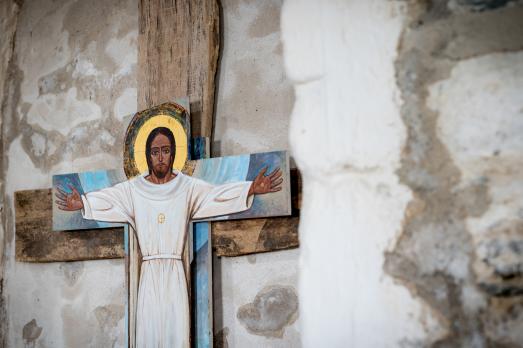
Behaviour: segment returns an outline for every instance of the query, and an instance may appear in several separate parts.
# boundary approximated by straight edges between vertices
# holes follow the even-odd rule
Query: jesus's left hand
[[[280,191],[282,189],[281,185],[283,181],[281,169],[279,167],[275,169],[271,174],[265,175],[267,171],[268,167],[262,169],[254,180],[251,186],[249,191],[249,195],[256,194],[263,194],[267,193]]]

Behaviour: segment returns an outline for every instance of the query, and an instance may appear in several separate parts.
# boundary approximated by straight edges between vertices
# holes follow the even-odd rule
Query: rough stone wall
[[[4,117],[3,113],[4,89],[7,83],[6,79],[8,66],[13,54],[13,45],[19,8],[19,4],[14,1],[2,1],[0,4],[0,31],[2,34],[2,39],[0,42],[0,153],[3,153],[3,133],[1,132]],[[5,347],[7,343],[7,321],[6,298],[4,292],[4,261],[5,239],[5,218],[4,201],[2,198],[0,201],[0,347]],[[0,196],[3,197],[5,190],[5,181],[2,174],[0,177]],[[0,160],[0,172],[3,173],[4,161],[4,155]]]
[[[409,4],[395,64],[397,81],[403,100],[401,113],[408,130],[408,136],[399,171],[400,181],[411,189],[414,198],[409,203],[398,243],[387,256],[385,270],[408,287],[435,311],[445,332],[433,345],[445,347],[466,346],[523,346],[523,334],[520,329],[523,324],[523,215],[523,175],[521,169],[523,162],[523,100],[521,94],[523,84],[523,5],[517,3],[486,1],[452,1],[431,4]]]
[[[522,322],[523,209],[522,205],[523,101],[520,94],[523,87],[523,3],[515,1],[345,1],[307,2],[287,0],[283,8],[282,25],[286,71],[293,81],[297,98],[291,119],[291,144],[296,161],[304,176],[304,189],[301,227],[300,312],[302,340],[304,347],[327,346],[331,347],[422,346],[449,347],[519,347],[523,345]]]
[[[221,0],[223,44],[220,61],[213,151],[215,155],[230,155],[284,149],[288,149],[288,131],[290,114],[294,100],[292,88],[284,73],[280,35],[280,16],[282,1],[278,0],[263,1]],[[295,249],[233,258],[216,258],[214,262],[215,320],[216,347],[300,347],[298,323],[297,271],[299,250]]]
[[[5,180],[4,200],[5,251],[4,294],[7,301],[8,325],[7,347],[93,347],[124,346],[125,286],[124,260],[37,264],[15,262],[13,196],[15,190],[51,187],[51,174],[121,166],[123,125],[122,117],[136,110],[136,77],[138,6],[135,0],[50,1],[26,1],[21,7],[17,26],[13,57],[9,65],[2,115],[3,159],[2,176]]]

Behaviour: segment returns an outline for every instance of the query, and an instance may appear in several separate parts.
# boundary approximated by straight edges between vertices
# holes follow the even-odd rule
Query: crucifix
[[[214,83],[219,43],[218,7],[215,1],[179,1],[171,3],[162,1],[140,1],[139,74],[138,96],[140,108],[146,108],[168,100],[177,95],[186,95],[190,97],[195,124],[193,135],[198,136],[210,137],[212,126],[212,112],[214,100]],[[60,238],[67,239],[74,234],[76,241],[88,239],[86,232],[67,232],[67,236],[58,232],[47,239]],[[129,237],[129,255],[136,255],[138,243],[131,233]],[[266,230],[265,219],[249,220],[249,226]],[[113,249],[100,247],[99,251],[107,257],[122,257]],[[215,223],[224,234],[232,231],[227,221]],[[232,241],[234,245],[240,245],[239,241],[229,236],[217,239],[224,245]],[[49,258],[56,261],[68,259],[69,255],[57,254]],[[130,266],[131,277],[138,274],[139,265]],[[21,247],[20,253],[29,253],[35,250]],[[93,253],[93,243],[85,250],[86,254]],[[241,229],[241,222],[246,220],[240,220],[234,226],[235,230]],[[43,257],[34,252],[32,262]],[[47,201],[48,193],[42,192],[43,202]],[[19,243],[17,238],[17,259],[21,260],[24,257],[18,257]],[[21,199],[21,206],[29,201]],[[115,241],[106,240],[108,246]],[[94,255],[87,255],[82,259],[88,259]],[[40,240],[32,246],[47,241]],[[158,215],[157,221],[165,220]],[[30,219],[29,213],[23,217]],[[100,258],[100,254],[93,257]],[[261,251],[272,250],[270,248]],[[135,257],[135,261],[140,259]]]
[[[264,217],[290,214],[290,201],[288,159],[284,152],[278,152],[210,159],[187,162],[187,114],[181,106],[173,103],[167,103],[135,114],[127,130],[124,162],[127,180],[107,187],[109,175],[79,173],[53,176],[54,194],[56,198],[54,206],[54,223],[56,230],[71,230],[85,228],[87,220],[127,223],[138,238],[143,263],[140,272],[138,298],[135,307],[131,302],[130,311],[136,318],[134,332],[137,347],[160,346],[189,347],[190,322],[186,272],[182,263],[189,221],[220,218]],[[287,190],[281,190],[285,178]],[[257,197],[271,193],[273,197]]]

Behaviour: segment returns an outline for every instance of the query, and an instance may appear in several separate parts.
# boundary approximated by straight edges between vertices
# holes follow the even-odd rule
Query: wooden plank
[[[301,205],[301,199],[302,183],[300,174],[295,168],[291,172],[291,185],[292,215],[288,217],[241,220],[212,222],[212,243],[217,256],[235,256],[293,248],[299,246],[298,230],[299,220],[299,213]]]
[[[143,109],[182,97],[189,96],[191,115],[193,121],[192,137],[200,136],[211,137],[215,87],[215,78],[219,53],[219,8],[216,0],[139,0],[138,68],[138,108]]]
[[[121,227],[115,228],[75,231],[67,231],[61,232],[52,230],[52,197],[51,188],[41,190],[15,191],[15,208],[16,230],[15,245],[17,261],[30,262],[45,262],[89,260],[115,258],[121,258],[125,257],[124,248],[124,233]]]

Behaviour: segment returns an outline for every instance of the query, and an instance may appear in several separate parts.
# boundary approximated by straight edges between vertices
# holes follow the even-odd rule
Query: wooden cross
[[[41,219],[41,212],[45,213],[45,217],[49,217],[49,207],[47,204],[50,198],[45,190],[41,191],[23,192],[18,192],[16,196],[17,230],[17,260],[22,261],[59,261],[75,259],[83,259],[102,258],[120,256],[114,253],[115,249],[119,249],[113,244],[119,244],[122,239],[104,239],[101,243],[99,236],[108,236],[108,234],[93,235],[92,231],[87,232],[93,240],[86,239],[85,236],[74,232],[51,232],[49,236],[45,236],[43,232],[50,227],[48,223],[45,225],[46,229],[39,229],[35,239],[34,223],[36,218],[42,226],[47,219]],[[133,327],[134,300],[137,290],[136,285],[138,277],[138,266],[134,272],[131,267],[133,263],[140,259],[127,252],[127,257],[129,268],[128,276],[129,286],[129,328]],[[68,230],[92,228],[96,227],[91,224],[86,224],[85,220],[74,218],[61,225],[55,223],[59,229]],[[53,181],[61,182],[61,186],[66,182],[74,183],[83,181],[75,178],[100,178],[100,173],[94,174],[90,174],[74,174],[58,176]],[[200,338],[207,337],[206,342],[212,342],[212,327],[209,327],[212,322],[212,316],[203,324],[204,331],[198,333]],[[264,232],[275,232],[274,236],[289,235],[288,231],[284,231],[281,227],[289,226],[289,223],[277,224],[272,224],[273,230]],[[286,156],[279,153],[273,154],[270,156],[279,158],[279,162],[277,166],[285,168],[288,162]],[[98,254],[94,254],[81,256],[82,251],[88,250],[92,252],[93,248],[85,247],[89,244],[99,247]],[[209,250],[197,250],[197,252],[205,252],[207,256],[203,266],[208,266],[212,264],[210,256]],[[102,175],[105,180],[96,189],[112,184],[105,181],[107,177],[115,178],[119,176],[113,173],[112,175]],[[250,163],[255,163],[257,157],[268,158],[266,153],[265,154],[251,155]],[[206,294],[202,294],[208,302],[208,306],[212,305],[212,295]],[[213,160],[202,160],[188,167],[193,168],[198,168],[198,163],[207,161],[216,162],[217,158]],[[202,230],[205,232],[209,231],[208,224],[198,223]],[[229,254],[232,251],[238,254],[246,252],[234,248],[230,249],[229,244],[228,249]],[[80,236],[83,243],[74,242],[68,245],[67,237],[71,237],[70,241],[77,240]],[[124,239],[125,250],[130,251],[129,239]],[[258,245],[256,249],[251,251],[268,251],[269,248],[265,247],[260,250]],[[134,235],[126,229],[125,237],[129,238]],[[237,245],[241,245],[241,241],[235,243],[233,238],[229,237],[229,241]],[[279,218],[279,222],[289,222],[289,218]],[[282,248],[283,244],[275,243],[274,249]],[[284,214],[291,210],[280,209],[279,214]],[[292,245],[288,242],[293,238],[287,238],[285,248]],[[133,343],[132,329],[130,329],[130,342]],[[212,310],[207,307],[207,314],[212,315]],[[57,241],[57,237],[62,239],[60,243],[52,244]],[[207,289],[212,290],[212,284],[209,282]],[[51,257],[51,259],[42,259],[42,255]],[[193,289],[196,290],[199,288],[198,284],[194,284]],[[209,238],[207,232],[203,237],[204,240]],[[34,252],[39,250],[40,254],[35,257]],[[202,323],[195,322],[196,326],[202,326]],[[57,249],[61,249],[59,253],[52,253]],[[208,274],[212,280],[212,274],[209,269]],[[225,222],[220,222],[221,226],[226,226]],[[107,250],[113,252],[112,254],[106,254]],[[194,271],[199,272],[197,264]],[[107,227],[107,225],[102,224],[98,227]],[[107,242],[112,245],[107,249]],[[93,187],[92,181],[87,185]],[[236,156],[244,159],[246,156]],[[286,177],[287,185],[290,179]],[[260,216],[251,214],[251,217]],[[115,232],[114,227],[110,232]],[[220,161],[225,163],[227,159]],[[256,222],[250,226],[256,226]],[[268,234],[265,238],[271,238]],[[125,179],[120,176],[119,180]],[[196,345],[199,346],[209,346],[207,345]],[[266,209],[263,214],[267,214]],[[200,236],[200,246],[202,237]],[[210,243],[206,243],[210,248]],[[32,237],[27,238],[28,234]],[[254,221],[260,222],[260,219]],[[199,301],[193,301],[195,304]],[[195,296],[199,296],[198,292]],[[240,233],[245,232],[240,230]],[[277,226],[281,228],[274,228]]]
[[[138,83],[138,106],[142,109],[170,100],[177,96],[189,96],[193,121],[193,135],[211,138],[214,95],[214,82],[219,50],[219,9],[216,0],[178,1],[174,2],[155,0],[139,2],[140,13]],[[101,233],[95,230],[68,232],[51,232],[51,201],[50,190],[40,190],[35,192],[17,192],[16,197],[16,256],[18,261],[41,262],[82,260],[124,257],[124,239],[120,228],[112,228]],[[298,245],[297,232],[298,217],[212,222],[212,239],[218,255],[232,256],[294,247]],[[134,255],[138,254],[137,241],[130,237],[129,254]],[[137,274],[137,265],[130,264],[130,275]],[[297,195],[293,199],[294,207],[299,206]]]

